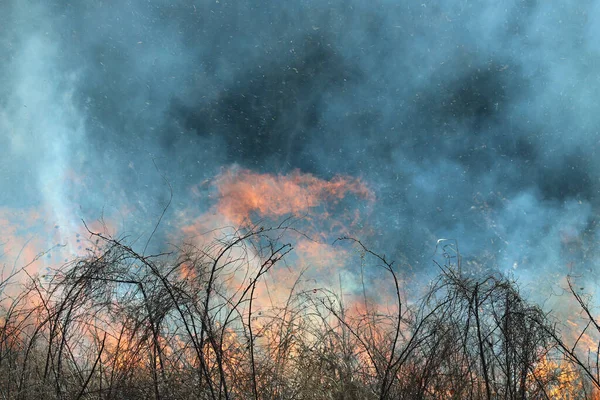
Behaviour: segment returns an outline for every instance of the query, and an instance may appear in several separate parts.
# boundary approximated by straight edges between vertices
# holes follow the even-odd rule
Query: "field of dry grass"
[[[0,399],[453,399],[595,399],[599,385],[598,352],[587,346],[599,329],[584,298],[571,291],[589,322],[574,335],[561,335],[559,321],[523,299],[515,282],[499,275],[462,275],[459,258],[452,255],[453,247],[443,250],[447,262],[438,265],[438,276],[417,300],[408,301],[396,265],[354,239],[342,238],[337,245],[350,247],[368,267],[385,274],[388,287],[379,290],[392,294],[386,308],[366,296],[350,306],[341,291],[325,287],[306,288],[300,272],[283,297],[265,304],[263,280],[284,263],[294,250],[294,241],[287,241],[288,226],[272,228],[257,227],[218,235],[202,249],[188,244],[165,254],[147,255],[136,252],[125,240],[90,231],[90,240],[94,245],[87,255],[41,275],[30,275],[24,270],[5,275],[0,287]]]

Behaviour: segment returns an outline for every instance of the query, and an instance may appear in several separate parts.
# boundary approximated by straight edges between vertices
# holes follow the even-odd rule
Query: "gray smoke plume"
[[[377,250],[394,253],[421,271],[429,266],[437,238],[457,239],[464,257],[490,261],[489,266],[525,277],[544,276],[549,280],[571,267],[582,273],[595,268],[600,166],[598,125],[600,3],[559,1],[441,2],[333,0],[277,1],[87,1],[83,2],[7,0],[0,4],[0,152],[0,205],[7,207],[45,207],[51,209],[58,224],[77,224],[80,218],[97,218],[104,208],[129,209],[128,218],[157,218],[170,195],[160,176],[167,177],[175,192],[172,211],[189,206],[189,187],[217,175],[219,168],[234,164],[263,173],[286,173],[296,169],[328,180],[339,173],[362,177],[376,193],[377,203],[367,222],[377,232],[367,240]],[[74,182],[61,178],[71,173],[80,179]]]

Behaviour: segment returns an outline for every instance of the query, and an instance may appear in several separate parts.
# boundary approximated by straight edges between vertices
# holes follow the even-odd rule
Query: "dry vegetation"
[[[523,300],[515,283],[499,275],[463,276],[452,244],[445,246],[446,263],[439,263],[439,275],[419,302],[406,302],[396,265],[353,239],[342,239],[340,245],[353,247],[367,266],[386,273],[395,304],[384,312],[365,298],[363,312],[347,307],[341,294],[332,289],[305,290],[298,280],[282,303],[256,306],[256,293],[263,279],[288,258],[293,246],[283,240],[286,226],[236,231],[222,236],[203,248],[186,245],[167,254],[145,255],[137,252],[125,241],[90,231],[91,240],[97,244],[89,254],[44,275],[22,277],[25,271],[4,278],[0,286],[0,399],[449,399],[591,399],[600,384],[597,353],[579,350],[593,329],[600,332],[585,298],[571,290],[589,323],[571,341],[562,336],[550,316]]]

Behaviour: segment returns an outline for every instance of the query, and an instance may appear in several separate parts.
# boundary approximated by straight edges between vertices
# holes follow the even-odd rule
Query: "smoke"
[[[464,257],[490,261],[487,266],[528,278],[567,272],[568,268],[589,272],[595,265],[596,216],[599,208],[598,114],[598,2],[558,2],[514,1],[495,4],[457,1],[441,3],[342,0],[289,2],[273,1],[129,1],[43,2],[10,0],[0,5],[0,50],[6,61],[0,65],[0,147],[2,151],[0,205],[10,208],[43,208],[47,224],[76,228],[81,220],[110,216],[123,227],[146,237],[171,196],[163,175],[173,188],[173,203],[166,216],[167,225],[182,213],[210,211],[212,203],[194,194],[193,188],[233,165],[272,178],[300,172],[327,182],[341,176],[354,177],[366,183],[377,199],[363,224],[373,228],[366,243],[424,272],[429,266],[437,238],[456,238]],[[348,200],[348,208],[364,208],[364,199]]]

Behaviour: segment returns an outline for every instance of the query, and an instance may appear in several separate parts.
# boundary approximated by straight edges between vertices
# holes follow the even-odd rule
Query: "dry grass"
[[[494,399],[593,398],[593,389],[598,385],[596,364],[579,356],[574,346],[567,345],[550,321],[548,315],[522,299],[515,283],[500,276],[464,277],[456,258],[449,257],[425,296],[418,301],[407,304],[395,265],[354,239],[344,239],[340,245],[353,246],[367,267],[376,268],[388,276],[394,305],[385,313],[365,298],[363,311],[348,308],[341,294],[332,289],[305,290],[299,277],[284,300],[268,307],[255,305],[257,288],[272,270],[279,267],[292,248],[292,243],[281,243],[285,226],[270,229],[258,228],[224,235],[202,249],[184,245],[171,253],[148,256],[135,251],[123,241],[97,233],[90,233],[99,245],[87,256],[67,264],[44,276],[11,276],[4,280],[0,289],[20,278],[18,295],[12,296],[1,290],[0,345],[0,399],[9,399],[349,399]]]

